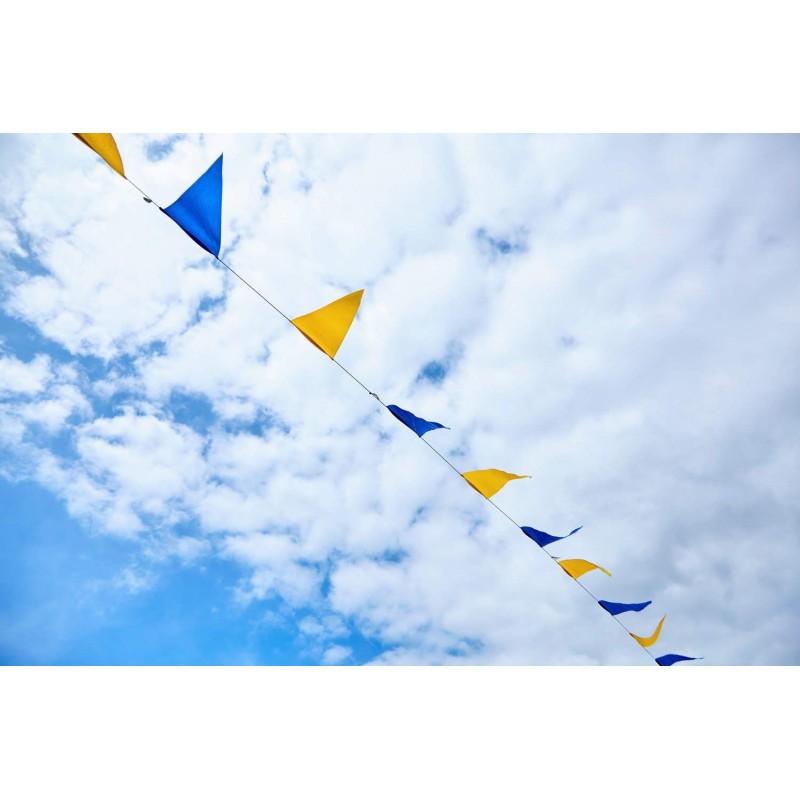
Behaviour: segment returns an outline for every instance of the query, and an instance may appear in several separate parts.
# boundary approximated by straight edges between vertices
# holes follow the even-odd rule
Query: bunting
[[[568,575],[577,580],[583,575],[592,570],[599,569],[610,577],[611,573],[604,568],[593,563],[582,559],[562,559],[557,562]]]
[[[73,135],[85,144],[96,153],[114,170],[122,177],[126,177],[124,171],[122,160],[115,141],[113,137],[110,133],[74,133]]]
[[[692,657],[676,654],[666,654],[666,655],[655,658],[657,665],[667,667],[682,661],[699,660],[703,659],[696,657]]]
[[[495,469],[480,470],[472,471],[462,473],[462,477],[478,492],[488,499],[498,492],[509,482],[513,480],[532,477],[527,475],[518,475]]]
[[[305,315],[291,319],[292,324],[313,344],[333,360],[349,330],[359,308],[364,290],[361,289]]]
[[[599,600],[598,603],[603,608],[610,614],[615,616],[630,611],[639,612],[651,604],[653,601],[647,601],[639,603],[621,603]]]
[[[443,425],[437,422],[429,421],[416,416],[416,415],[395,405],[387,405],[387,409],[399,420],[405,425],[413,431],[420,437],[432,430],[443,428],[448,429]]]
[[[583,526],[580,526],[564,536],[554,536],[539,530],[526,526],[522,526],[521,529],[524,533],[541,547],[544,547],[554,542],[562,540],[571,536],[581,530]]]
[[[646,648],[651,646],[656,643],[660,635],[666,616],[665,614],[658,624],[653,634],[648,637],[641,637],[630,632],[629,635],[637,641],[642,647]]]
[[[204,174],[193,184],[172,204],[162,210],[198,244],[215,257],[219,256],[221,245],[222,173],[223,156],[221,155]]]
[[[160,210],[174,221],[192,240],[218,259],[221,247],[222,175],[223,155],[218,158],[172,205]],[[289,320],[312,344],[334,360],[358,312],[364,291],[360,289],[307,314]],[[488,500],[510,481],[529,477],[492,468],[459,473],[471,487]],[[98,155],[122,177],[126,178],[121,157],[112,135],[108,133],[74,133],[76,137]],[[440,423],[424,419],[396,405],[386,405],[391,414],[421,438],[432,430],[449,428]],[[583,559],[555,559],[561,568],[576,581],[591,570],[599,570],[611,577],[609,570]],[[556,536],[528,526],[521,526],[522,532],[542,548],[572,536],[584,527],[580,526],[563,536]],[[626,603],[598,600],[598,604],[614,617],[627,612],[640,612],[653,602]],[[663,615],[651,636],[639,636],[629,631],[629,635],[645,648],[656,644],[667,615]],[[654,659],[659,666],[669,666],[682,661],[700,660],[700,658],[670,653]],[[290,319],[224,262],[220,262],[284,317]],[[334,362],[364,388],[364,384],[341,365]],[[449,466],[458,471],[441,453],[426,442]],[[136,187],[149,203],[153,201]],[[369,393],[381,402],[376,393]]]

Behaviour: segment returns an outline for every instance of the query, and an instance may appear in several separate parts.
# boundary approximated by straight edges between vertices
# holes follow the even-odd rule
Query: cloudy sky
[[[301,315],[358,288],[367,291],[338,359],[384,400],[449,426],[426,437],[462,470],[494,467],[534,477],[511,483],[494,499],[515,521],[560,535],[582,524],[582,532],[550,550],[555,556],[588,559],[609,569],[582,579],[598,598],[626,602],[653,600],[645,611],[620,618],[632,631],[647,635],[668,615],[655,652],[704,656],[703,664],[799,664],[800,412],[800,136],[455,136],[117,135],[127,175],[165,207],[224,152],[222,257],[289,316]],[[76,139],[65,135],[0,136],[0,663],[9,664],[653,664],[651,658],[541,551],[261,300],[224,270]]]

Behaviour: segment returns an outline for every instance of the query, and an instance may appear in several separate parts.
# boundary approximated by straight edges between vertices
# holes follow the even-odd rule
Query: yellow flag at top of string
[[[583,559],[562,559],[557,562],[568,575],[576,580],[586,573],[595,569],[599,569],[610,577],[611,573],[604,568]]]
[[[488,499],[494,495],[510,481],[515,479],[530,478],[531,476],[514,474],[495,469],[486,469],[462,473],[462,477],[477,491]]]
[[[664,615],[651,636],[647,637],[641,637],[630,632],[630,636],[636,640],[642,647],[649,647],[656,643],[660,635],[662,627],[666,617],[666,615]]]
[[[123,165],[117,146],[113,137],[110,133],[74,133],[73,135],[93,150],[113,169],[124,178],[125,176]]]
[[[345,296],[308,314],[292,319],[292,324],[313,344],[333,359],[347,334],[358,310],[364,290],[362,289]]]

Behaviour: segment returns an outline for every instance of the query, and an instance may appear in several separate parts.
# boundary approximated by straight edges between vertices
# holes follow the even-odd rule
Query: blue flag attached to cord
[[[401,408],[395,405],[387,405],[388,410],[399,420],[413,431],[420,437],[432,430],[440,428],[450,429],[438,422],[428,421],[418,417],[412,413]]]
[[[680,661],[695,660],[702,660],[697,657],[691,657],[675,654],[666,654],[666,655],[656,658],[656,663],[660,666],[668,667]]]
[[[580,526],[564,536],[559,537],[551,535],[545,532],[526,526],[522,526],[521,529],[527,536],[537,543],[540,547],[544,547],[549,544],[567,538],[582,529],[583,526]]]
[[[194,241],[215,257],[219,256],[221,245],[222,166],[224,156],[220,155],[207,171],[172,204],[162,211],[181,227]]]
[[[629,611],[639,612],[651,604],[653,601],[647,601],[639,603],[618,603],[609,601],[599,600],[598,603],[603,608],[610,614],[615,616],[622,613]]]

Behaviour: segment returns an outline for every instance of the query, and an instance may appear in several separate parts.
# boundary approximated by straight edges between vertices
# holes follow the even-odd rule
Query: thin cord
[[[157,204],[137,185],[129,178],[125,175],[125,179],[142,195],[146,202],[155,205],[158,209],[163,211],[163,209]]]
[[[294,327],[292,320],[243,277],[218,256],[213,255],[217,261],[257,295]],[[335,364],[380,404],[388,410],[388,406],[359,379],[338,361],[331,356],[331,360]],[[463,474],[437,449],[421,436],[417,437],[463,479]],[[492,500],[484,495],[481,496],[504,516],[517,528],[522,528],[509,515]],[[162,211],[164,210],[157,204],[138,186],[126,177],[127,181],[142,195],[145,201]],[[573,579],[583,590],[599,604],[598,598],[577,579]],[[614,615],[608,615],[630,635],[631,631]],[[552,560],[558,563],[558,559],[540,547],[539,549]],[[656,660],[648,648],[642,647],[657,665]]]
[[[291,319],[285,314],[262,294],[237,272],[225,262],[217,256],[214,256],[217,261],[221,264],[270,306],[287,321],[293,324]]]
[[[338,361],[335,358],[331,357],[331,360],[342,370],[364,389],[369,394],[375,398],[380,404],[386,407],[384,403],[380,399],[377,394],[373,392],[355,376],[345,367]]]

